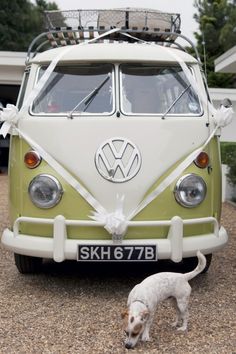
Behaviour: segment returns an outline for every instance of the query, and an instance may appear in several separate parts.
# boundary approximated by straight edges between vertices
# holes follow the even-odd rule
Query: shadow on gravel
[[[84,278],[101,278],[101,279],[113,277],[120,279],[129,277],[133,278],[138,278],[142,279],[147,276],[158,272],[168,271],[169,272],[179,272],[184,273],[186,269],[182,262],[177,264],[170,261],[163,261],[161,260],[157,263],[123,263],[114,263],[110,262],[104,263],[79,263],[75,261],[65,261],[61,263],[56,263],[45,259],[42,268],[42,273],[46,275],[61,276],[78,276]]]

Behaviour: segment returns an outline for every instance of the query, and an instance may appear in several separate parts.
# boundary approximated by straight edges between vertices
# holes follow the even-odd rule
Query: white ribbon
[[[186,157],[168,176],[149,194],[138,206],[133,212],[129,215],[128,220],[130,220],[133,218],[149,204],[155,199],[173,182],[174,182],[177,177],[193,162],[200,153],[203,150],[213,137],[218,129],[218,125],[212,132],[211,134],[203,145],[195,150]]]
[[[0,130],[0,135],[5,136],[13,126],[21,137],[33,148],[38,151],[42,158],[72,186],[95,210],[89,218],[103,223],[106,230],[111,234],[123,237],[127,230],[127,222],[140,212],[171,184],[192,162],[211,140],[219,128],[227,125],[232,121],[234,113],[232,108],[226,108],[222,106],[219,110],[215,110],[212,104],[210,107],[211,113],[214,114],[214,121],[216,126],[204,144],[189,155],[178,165],[176,169],[169,174],[138,206],[127,218],[123,213],[124,197],[117,196],[117,203],[115,211],[110,213],[89,193],[87,189],[80,184],[73,176],[39,145],[17,127],[17,124],[23,113],[30,105],[45,85],[58,62],[64,54],[71,50],[73,46],[67,48],[56,57],[51,63],[25,102],[20,111],[13,105],[9,105],[1,111],[0,120],[4,122]],[[206,99],[202,94],[192,76],[187,66],[181,58],[166,48],[173,57],[178,61],[192,86],[197,93],[203,100],[206,104]],[[78,45],[83,45],[96,40],[110,33],[118,31],[120,29],[114,29],[96,38]]]
[[[211,102],[206,99],[205,94],[204,96],[200,87],[199,89],[199,86],[193,76],[193,75],[190,70],[186,63],[183,60],[175,51],[171,51],[170,48],[166,47],[163,46],[162,48],[166,51],[167,51],[170,56],[171,56],[178,62],[186,76],[188,80],[198,97],[200,97],[202,101],[209,110],[213,116],[216,114],[216,110],[212,104]]]
[[[215,122],[216,126],[220,127],[224,127],[230,124],[232,121],[234,117],[234,112],[232,108],[233,107],[224,107],[222,104],[220,107],[216,112],[213,118],[214,122]]]
[[[118,194],[117,197],[117,203],[115,211],[116,212],[108,213],[92,212],[92,214],[90,218],[96,221],[104,223],[104,227],[110,234],[114,235],[118,235],[122,237],[125,235],[127,228],[127,220],[124,215],[123,212],[124,198],[124,194],[121,198]]]
[[[186,76],[189,82],[198,96],[201,98],[206,107],[208,107],[210,111],[214,118],[215,127],[210,135],[203,145],[195,150],[186,157],[157,187],[146,197],[128,217],[127,219],[130,220],[133,218],[149,204],[169,186],[196,158],[198,155],[207,145],[214,136],[219,128],[223,127],[232,122],[234,114],[232,107],[227,108],[222,106],[217,111],[210,102],[208,102],[198,85],[185,62],[183,61],[181,57],[167,47],[162,46],[163,49],[178,62]],[[152,46],[156,47],[156,45],[150,44]]]
[[[12,105],[8,105],[1,113],[1,120],[8,124],[10,127],[14,127],[21,137],[34,149],[39,153],[41,157],[79,193],[96,211],[91,214],[90,218],[96,221],[104,223],[104,227],[110,234],[124,236],[127,230],[127,222],[133,218],[167,188],[191,163],[206,146],[214,136],[219,127],[222,127],[230,123],[233,119],[234,113],[232,108],[226,108],[222,106],[219,110],[216,111],[215,119],[214,119],[216,126],[204,144],[190,154],[156,187],[137,207],[127,218],[123,212],[124,196],[121,197],[117,196],[117,204],[114,212],[110,213],[91,195],[85,187],[84,187],[60,164],[38,144],[23,132],[17,128],[16,124],[17,124],[19,117],[18,109]],[[0,134],[2,134],[2,130],[1,128]]]
[[[19,117],[18,113],[18,109],[15,105],[9,104],[8,103],[5,109],[4,107],[2,111],[0,111],[0,122],[3,122],[3,124],[0,130],[0,136],[3,135],[4,139],[9,132],[11,128],[17,124]]]
[[[65,48],[59,55],[54,58],[26,100],[20,111],[19,112],[16,106],[8,104],[6,108],[4,108],[0,115],[0,120],[3,124],[0,130],[0,134],[5,138],[13,126],[20,136],[34,149],[39,153],[41,157],[79,193],[95,210],[94,215],[90,216],[93,220],[101,221],[104,222],[105,228],[111,235],[112,234],[123,236],[127,228],[127,224],[123,212],[123,198],[117,198],[117,208],[113,213],[109,213],[89,192],[85,187],[84,187],[60,164],[37,143],[21,130],[17,127],[17,123],[24,113],[39,94],[45,85],[57,64],[64,55],[71,50],[75,46],[71,46]],[[119,28],[115,28],[95,38],[79,44],[77,45],[86,45],[119,30]]]
[[[48,153],[37,143],[26,134],[17,128],[15,128],[16,130],[19,134],[34,150],[38,152],[41,157],[65,180],[94,208],[97,212],[102,213],[107,213],[105,209],[90,193],[80,182],[76,179],[59,163],[55,160],[53,156]]]

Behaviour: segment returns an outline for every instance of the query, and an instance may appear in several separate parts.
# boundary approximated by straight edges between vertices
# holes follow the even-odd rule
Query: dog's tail
[[[185,279],[188,281],[195,277],[196,276],[204,270],[206,266],[206,259],[204,255],[199,251],[197,251],[198,263],[197,267],[192,271],[184,274]]]

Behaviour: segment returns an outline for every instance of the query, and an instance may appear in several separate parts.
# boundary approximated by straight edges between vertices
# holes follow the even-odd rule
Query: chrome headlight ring
[[[41,174],[37,176],[30,182],[28,189],[29,195],[31,200],[34,205],[40,208],[46,209],[51,208],[58,204],[61,199],[63,192],[63,190],[61,185],[59,181],[54,177],[50,175],[46,174]]]
[[[197,206],[202,203],[205,198],[207,190],[207,187],[205,182],[202,177],[199,176],[195,174],[189,174],[182,176],[177,182],[175,188],[174,193],[176,201],[181,205],[188,208],[192,208]]]

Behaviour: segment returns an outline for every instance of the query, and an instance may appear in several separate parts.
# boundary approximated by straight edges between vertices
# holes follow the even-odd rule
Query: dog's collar
[[[133,303],[136,302],[138,302],[142,304],[148,309],[148,306],[144,301],[137,299],[133,301]]]

